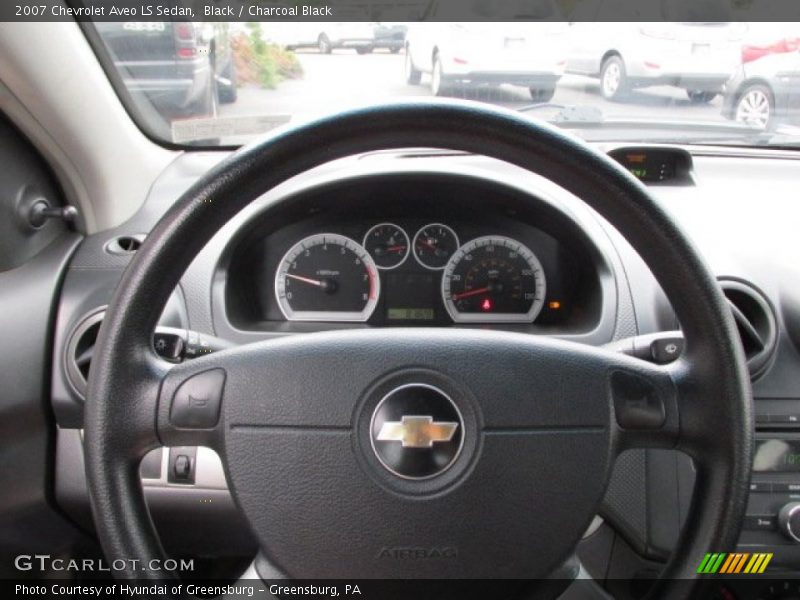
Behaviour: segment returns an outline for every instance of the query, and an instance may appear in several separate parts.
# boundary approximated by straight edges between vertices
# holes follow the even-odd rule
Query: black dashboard
[[[303,208],[286,215],[283,224],[254,217],[248,226],[230,245],[230,261],[223,269],[226,279],[225,301],[228,317],[238,328],[269,331],[305,331],[332,326],[482,326],[533,332],[574,332],[586,330],[597,324],[601,303],[599,277],[605,268],[596,248],[569,215],[538,198],[534,205],[518,190],[462,177],[430,176],[426,182],[411,177],[361,178],[319,191],[307,192],[301,199]]]
[[[578,198],[510,165],[475,156],[416,152],[377,153],[334,162],[269,192],[235,217],[195,258],[165,310],[160,324],[242,344],[298,333],[377,327],[480,327],[551,336],[599,346],[679,328],[669,305],[645,264],[622,237]],[[800,545],[779,530],[778,515],[783,506],[800,501],[795,463],[800,409],[800,303],[796,289],[800,256],[793,237],[796,220],[775,215],[795,215],[796,159],[792,156],[749,156],[692,148],[692,164],[682,180],[650,182],[652,193],[695,242],[733,300],[758,331],[771,321],[773,348],[753,381],[758,438],[773,461],[755,465],[754,488],[740,545],[743,552],[767,545],[775,551],[774,567],[798,565]],[[63,282],[54,333],[52,403],[57,424],[55,497],[67,514],[91,528],[80,439],[84,397],[69,378],[82,368],[75,360],[88,353],[107,304],[137,245],[178,197],[222,157],[219,153],[196,153],[182,156],[159,177],[142,209],[120,227],[84,238],[73,256]],[[624,577],[657,566],[673,547],[691,499],[693,468],[687,457],[671,451],[649,450],[626,453],[619,460],[598,515],[605,523],[586,539],[583,560],[598,573],[615,566]],[[205,448],[170,448],[142,463],[143,487],[165,545],[174,552],[245,555],[254,545],[232,502],[219,458]],[[288,277],[309,295],[289,305],[298,315],[281,308],[281,272],[314,280],[314,284]],[[339,301],[346,288],[338,264],[319,259],[328,252],[346,257],[357,276],[346,279],[356,292]],[[189,456],[194,466],[188,479],[175,479],[173,465],[180,456]],[[460,309],[476,320],[454,319],[448,300],[476,300]],[[543,285],[521,272],[540,268]],[[198,514],[206,526],[197,529]]]

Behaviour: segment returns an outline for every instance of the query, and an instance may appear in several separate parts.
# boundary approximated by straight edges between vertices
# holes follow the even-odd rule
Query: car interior
[[[714,123],[666,121],[648,103],[672,81],[624,100],[603,98],[601,70],[624,61],[609,54],[592,73],[570,74],[567,61],[557,63],[559,82],[544,102],[509,88],[528,76],[505,79],[484,63],[480,77],[458,62],[459,36],[482,34],[381,24],[384,46],[348,39],[316,48],[318,34],[307,26],[286,53],[299,57],[306,83],[337,64],[390,64],[402,94],[377,100],[354,89],[346,107],[314,97],[316,114],[290,118],[268,112],[269,97],[305,84],[288,76],[257,91],[238,56],[267,47],[256,26],[118,21],[99,24],[63,19],[0,23],[0,409],[0,575],[20,585],[81,585],[116,577],[154,598],[171,595],[160,585],[195,582],[190,595],[249,596],[286,597],[315,593],[279,585],[339,585],[341,594],[372,598],[800,598],[800,268],[797,131],[790,121],[771,125],[726,121],[722,86],[698,103],[683,84],[664,92],[674,110],[714,112]],[[459,69],[448,98],[417,85],[435,74],[409,71],[410,46],[421,39],[450,53],[425,50],[434,70]],[[598,119],[597,108],[562,105],[559,94],[578,92],[573,77],[613,114]],[[797,54],[783,45],[764,54]]]

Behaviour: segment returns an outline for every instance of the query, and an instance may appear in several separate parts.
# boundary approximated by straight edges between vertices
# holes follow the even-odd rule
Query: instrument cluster
[[[547,300],[547,280],[545,269],[536,254],[524,243],[507,235],[489,233],[470,237],[463,242],[454,227],[440,222],[424,223],[411,232],[398,223],[388,221],[371,224],[359,241],[340,232],[314,232],[293,243],[278,262],[274,282],[275,301],[286,321],[338,322],[370,322],[380,305],[384,309],[383,320],[390,323],[409,322],[423,323],[441,320],[442,307],[452,323],[532,323],[537,319]],[[561,300],[551,299],[547,308],[557,311],[561,306]]]

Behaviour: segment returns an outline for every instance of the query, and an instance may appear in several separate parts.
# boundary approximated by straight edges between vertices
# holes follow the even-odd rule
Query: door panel
[[[0,547],[0,577],[18,577],[34,574],[15,571],[13,557],[20,554],[31,554],[45,550],[53,556],[67,556],[82,537],[78,531],[52,505],[54,426],[50,409],[49,387],[52,351],[52,328],[59,289],[67,264],[81,237],[57,219],[29,222],[31,205],[42,200],[54,208],[61,206],[61,196],[48,168],[24,137],[0,114],[0,337],[3,341],[3,351],[0,357],[0,465]]]

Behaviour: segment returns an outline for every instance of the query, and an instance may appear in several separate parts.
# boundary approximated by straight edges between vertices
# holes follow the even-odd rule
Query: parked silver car
[[[634,88],[658,85],[670,85],[684,89],[692,103],[709,103],[721,90],[740,62],[741,42],[747,27],[739,23],[721,22],[699,22],[605,23],[602,29],[597,28],[595,23],[577,22],[570,28],[569,54],[566,68],[567,72],[599,78],[601,95],[608,100],[619,100]],[[583,13],[591,6],[596,6],[595,18],[602,20],[603,10],[610,0],[584,0],[578,5]]]

